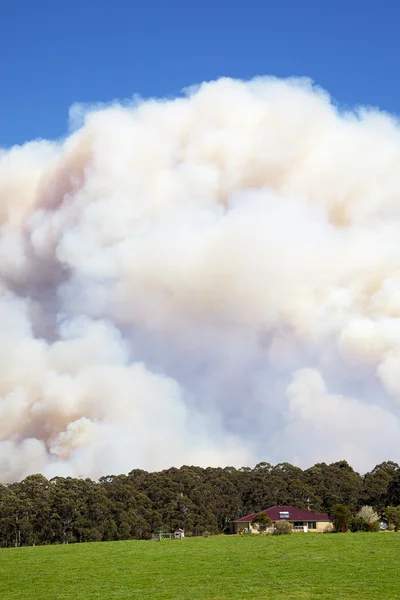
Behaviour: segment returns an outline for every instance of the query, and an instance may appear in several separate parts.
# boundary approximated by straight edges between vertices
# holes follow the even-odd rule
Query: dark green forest
[[[141,470],[133,470],[128,475],[106,476],[96,482],[86,479],[56,477],[50,480],[41,475],[32,475],[19,482],[0,487],[0,546],[13,546],[134,539],[148,539],[156,530],[172,531],[178,527],[184,528],[187,534],[198,535],[209,533],[228,532],[230,522],[234,519],[252,512],[257,512],[274,505],[292,505],[318,512],[330,512],[335,504],[347,506],[353,514],[363,505],[370,505],[381,514],[388,505],[400,505],[400,466],[392,462],[384,462],[363,476],[355,472],[345,460],[330,464],[320,463],[306,470],[284,463],[274,466],[262,462],[253,468],[205,468],[186,466],[151,473]]]

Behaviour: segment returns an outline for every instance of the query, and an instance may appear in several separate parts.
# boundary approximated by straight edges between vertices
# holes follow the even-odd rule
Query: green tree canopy
[[[351,521],[352,517],[351,511],[345,506],[339,504],[335,504],[332,508],[331,513],[331,518],[333,522],[336,532],[343,532],[347,531]]]

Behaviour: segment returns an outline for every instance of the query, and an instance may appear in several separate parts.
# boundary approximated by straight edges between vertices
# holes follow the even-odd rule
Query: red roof
[[[308,510],[298,508],[291,506],[275,506],[260,512],[266,513],[272,521],[286,520],[287,521],[330,521],[329,515],[325,513],[314,513]],[[235,520],[234,522],[251,522],[257,513],[251,513],[251,514]],[[289,517],[281,517],[279,513],[289,513]]]

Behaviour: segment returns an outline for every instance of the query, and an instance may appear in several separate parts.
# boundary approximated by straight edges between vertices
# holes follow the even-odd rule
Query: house
[[[332,530],[333,526],[327,513],[314,513],[308,510],[298,508],[291,506],[275,506],[260,512],[266,513],[273,523],[280,521],[287,521],[293,524],[294,531],[303,531],[322,532]],[[240,518],[233,521],[234,531],[236,534],[245,529],[252,533],[258,533],[257,527],[254,527],[250,524],[257,513],[252,513],[248,515]]]

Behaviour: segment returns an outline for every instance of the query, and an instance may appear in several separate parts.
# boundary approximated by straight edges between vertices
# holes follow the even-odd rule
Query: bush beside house
[[[293,524],[287,521],[280,521],[275,523],[274,528],[272,534],[275,535],[282,535],[291,534],[293,531]]]

